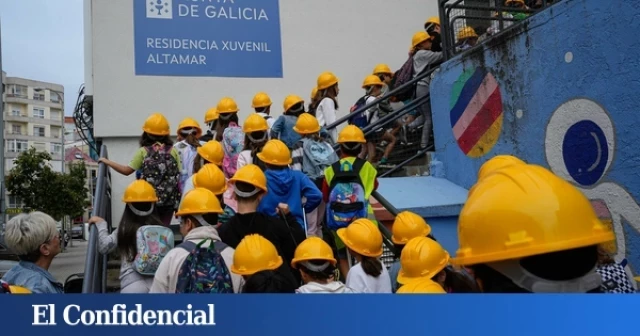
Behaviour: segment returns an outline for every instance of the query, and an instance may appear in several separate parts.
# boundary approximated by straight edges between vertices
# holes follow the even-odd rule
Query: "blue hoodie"
[[[267,192],[258,207],[258,211],[267,215],[277,217],[276,210],[279,203],[284,203],[288,204],[290,212],[294,215],[300,225],[304,227],[302,197],[306,197],[306,203],[303,210],[308,213],[318,207],[322,199],[322,193],[317,187],[304,173],[287,168],[280,170],[266,170],[265,174],[267,179]]]

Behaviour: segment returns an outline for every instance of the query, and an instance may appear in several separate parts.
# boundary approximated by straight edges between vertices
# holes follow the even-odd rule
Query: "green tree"
[[[23,211],[38,210],[46,213],[58,220],[67,215],[74,217],[81,215],[87,203],[87,190],[85,186],[86,174],[84,162],[71,165],[68,174],[64,174],[53,171],[49,163],[51,156],[46,152],[39,152],[33,147],[19,155],[6,178],[6,188],[10,194],[21,198],[24,203]]]

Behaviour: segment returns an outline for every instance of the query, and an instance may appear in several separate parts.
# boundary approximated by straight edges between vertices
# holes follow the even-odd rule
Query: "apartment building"
[[[51,166],[56,171],[62,171],[63,167],[64,129],[64,89],[62,85],[34,80],[14,77],[8,77],[3,71],[2,76],[3,110],[4,136],[4,151],[3,155],[6,174],[12,169],[14,160],[20,153],[33,147],[40,151],[48,151],[52,157]],[[7,194],[6,205],[8,212],[12,209],[20,207],[21,201]]]

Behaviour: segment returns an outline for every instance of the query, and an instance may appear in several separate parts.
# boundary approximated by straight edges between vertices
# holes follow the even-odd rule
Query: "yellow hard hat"
[[[295,95],[291,94],[293,95],[288,95],[285,99],[283,103],[283,108],[286,113],[290,108],[299,103],[303,103],[304,99],[299,96]]]
[[[197,148],[197,153],[205,160],[218,166],[221,166],[224,156],[224,150],[221,143],[215,140],[210,140],[203,145]]]
[[[239,110],[237,104],[233,98],[229,97],[223,97],[218,103],[216,108],[219,114],[224,114],[237,113]]]
[[[269,240],[257,234],[252,234],[244,237],[236,247],[233,257],[233,263],[231,266],[231,271],[236,274],[243,275],[251,275],[261,271],[270,270],[274,270],[278,268],[282,265],[283,261],[276,248]]]
[[[333,73],[329,72],[322,72],[317,79],[317,89],[319,90],[323,90],[328,88],[338,83],[339,82],[339,78],[334,75]]]
[[[267,142],[260,153],[256,154],[258,158],[265,163],[276,166],[285,166],[290,165],[292,161],[290,151],[284,142],[276,139],[272,139]]]
[[[198,172],[193,175],[193,183],[195,188],[204,188],[209,190],[216,195],[222,195],[227,189],[227,185],[226,180],[224,174],[220,168],[213,163],[209,163],[204,165]]]
[[[505,0],[505,5],[509,5],[511,3],[520,3],[521,5],[525,5],[525,1],[523,0]]]
[[[314,260],[322,260],[329,261],[332,265],[336,266],[336,260],[334,257],[333,252],[330,246],[322,239],[318,237],[309,237],[299,244],[295,251],[294,257],[291,262],[291,265],[293,268],[297,268],[297,263],[305,261]]]
[[[427,33],[424,31],[420,31],[416,33],[415,33],[412,38],[412,48],[414,48],[420,44],[428,40],[431,40],[431,36]]]
[[[176,216],[181,216],[199,214],[217,213],[219,214],[224,212],[216,195],[210,190],[203,188],[196,188],[186,193],[180,204],[178,211],[176,212]]]
[[[437,275],[448,265],[450,257],[448,252],[443,249],[441,245],[432,239],[427,237],[417,237],[410,240],[405,246],[402,251],[400,260],[401,266],[398,276],[397,281],[402,284],[407,284],[412,281],[425,278],[430,279]]]
[[[206,111],[205,116],[204,122],[208,124],[209,123],[218,119],[219,118],[219,114],[216,107],[213,107]]]
[[[267,94],[263,92],[258,92],[254,97],[252,101],[252,108],[262,108],[267,107],[272,105],[272,102],[268,94]]]
[[[387,64],[380,64],[376,65],[372,73],[373,74],[375,75],[380,74],[387,74],[391,75],[393,73]]]
[[[489,175],[491,173],[505,167],[515,164],[522,165],[526,164],[525,162],[514,156],[510,155],[497,155],[484,163],[480,168],[478,172],[478,181]]]
[[[392,227],[392,235],[391,239],[394,244],[404,245],[413,238],[420,237],[425,237],[431,233],[431,228],[423,218],[416,214],[408,211],[403,211],[397,215]]]
[[[267,122],[265,118],[256,113],[252,113],[252,114],[248,116],[245,120],[243,124],[243,131],[245,134],[254,132],[263,131],[268,131],[268,126]]]
[[[13,285],[9,285],[9,292],[12,294],[32,294],[32,291],[26,288],[27,287]]]
[[[424,279],[420,280],[412,281],[409,283],[404,285],[397,290],[396,294],[446,294],[446,291],[436,282],[430,279]]]
[[[161,136],[166,136],[170,134],[170,128],[169,123],[165,117],[165,116],[159,113],[153,113],[146,119],[142,128],[144,132],[152,135]]]
[[[256,165],[252,164],[248,164],[238,169],[234,175],[229,181],[233,183],[238,182],[243,182],[249,184],[266,192],[267,190],[267,184],[266,177],[263,171]]]
[[[198,138],[200,137],[202,133],[202,128],[201,130],[199,123],[194,119],[189,117],[184,119],[180,122],[180,123],[178,127],[177,133],[180,134],[180,131],[185,128],[195,128],[196,130],[196,137]]]
[[[472,27],[466,26],[460,30],[457,35],[457,40],[460,40],[468,38],[477,38],[478,36],[476,32]]]
[[[311,96],[311,100],[315,99],[316,96],[318,91],[317,87],[315,87],[312,89]]]
[[[362,86],[362,88],[365,88],[376,85],[379,86],[383,86],[384,83],[381,80],[378,76],[374,75],[368,75],[364,80]]]
[[[431,16],[433,17],[429,17],[425,23],[425,26],[429,24],[433,24],[440,25],[440,18],[436,16]]]
[[[125,190],[122,200],[125,203],[134,203],[153,202],[157,202],[158,200],[155,189],[150,183],[145,180],[141,179],[137,179],[128,185],[128,186]]]
[[[361,129],[354,125],[348,125],[343,128],[340,132],[338,136],[338,143],[342,144],[343,143],[353,143],[351,142],[360,143],[366,143],[366,140],[364,134]]]
[[[319,132],[321,128],[316,118],[312,115],[308,113],[304,113],[299,116],[293,129],[296,132],[300,134],[313,134]]]
[[[480,180],[470,191],[466,202],[459,216],[458,230],[459,248],[451,263],[462,265],[469,265],[514,259],[589,246],[614,241],[615,235],[597,217],[588,199],[577,189],[568,182],[542,167],[534,165],[512,165],[501,169]]]
[[[382,240],[382,236],[377,226],[369,220],[361,217],[344,228],[338,229],[336,233],[348,248],[361,255],[369,257],[379,257],[383,253]]]

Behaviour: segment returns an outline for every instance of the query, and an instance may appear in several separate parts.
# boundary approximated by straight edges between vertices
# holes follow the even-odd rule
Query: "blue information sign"
[[[134,0],[134,27],[135,71],[136,75],[158,76],[184,76],[278,78],[283,77],[279,7],[278,0]]]

